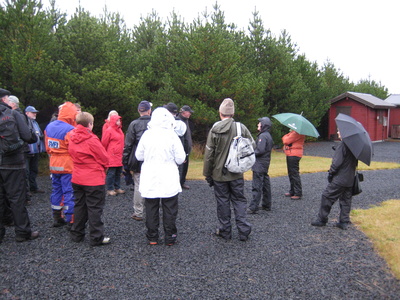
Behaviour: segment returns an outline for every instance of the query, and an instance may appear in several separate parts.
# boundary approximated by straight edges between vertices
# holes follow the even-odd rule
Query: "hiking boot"
[[[118,194],[124,194],[125,192],[126,191],[121,189],[117,189],[114,191]]]
[[[230,234],[226,236],[221,234],[220,230],[218,228],[213,234],[217,237],[221,238],[225,240],[229,240],[231,239],[231,235]]]
[[[320,227],[326,226],[326,223],[328,222],[323,222],[319,220],[318,220],[311,222],[312,227],[313,226]]]
[[[239,240],[244,242],[248,240],[248,236],[240,235],[239,238]]]
[[[339,228],[343,230],[347,230],[348,228],[349,223],[344,223],[338,222],[334,224],[334,226]]]
[[[53,213],[53,227],[60,227],[66,225],[67,223],[63,217],[62,218],[61,210],[54,210]]]
[[[117,192],[113,190],[108,190],[110,191],[107,191],[106,195],[109,196],[116,196],[117,194]]]
[[[92,247],[99,246],[107,245],[111,243],[111,241],[109,237],[103,237],[102,241],[98,242],[91,242],[90,244]]]
[[[143,221],[143,218],[135,215],[132,215],[132,219],[136,220],[137,221]]]
[[[37,231],[33,231],[28,237],[22,236],[16,236],[15,240],[17,241],[15,242],[23,242],[25,241],[37,239],[39,236],[39,232]]]

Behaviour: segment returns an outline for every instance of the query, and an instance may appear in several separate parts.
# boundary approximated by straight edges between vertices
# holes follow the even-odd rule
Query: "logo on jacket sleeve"
[[[48,147],[54,149],[58,149],[60,148],[60,144],[59,141],[52,140],[48,140]]]

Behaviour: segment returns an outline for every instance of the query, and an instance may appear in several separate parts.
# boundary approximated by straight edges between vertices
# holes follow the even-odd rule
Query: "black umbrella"
[[[353,118],[345,114],[339,113],[335,120],[342,139],[343,141],[357,159],[363,162],[369,166],[371,162],[372,158],[372,143],[369,135],[361,123],[357,121]]]

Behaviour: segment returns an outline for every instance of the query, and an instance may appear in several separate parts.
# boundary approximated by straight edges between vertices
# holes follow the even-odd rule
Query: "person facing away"
[[[39,125],[36,121],[36,116],[39,111],[34,108],[36,107],[31,106],[27,106],[25,110],[25,115],[29,118],[32,125],[33,130],[37,136],[37,142],[28,144],[29,148],[29,152],[26,159],[27,174],[29,183],[30,192],[35,193],[44,193],[44,190],[39,189],[36,180],[38,173],[38,167],[39,163],[40,153],[45,152],[44,135]]]
[[[68,151],[69,143],[69,135],[76,124],[75,120],[77,112],[76,106],[70,102],[65,102],[59,109],[58,119],[48,124],[45,129],[45,142],[46,150],[49,155],[49,166],[51,174],[52,184],[52,192],[50,197],[53,216],[53,227],[60,227],[67,224],[69,230],[72,225],[73,221],[74,202],[73,191],[71,181],[73,165],[72,159]]]
[[[82,112],[77,115],[76,120],[77,124],[76,128],[71,131],[68,150],[73,162],[72,183],[75,201],[74,214],[74,222],[70,231],[71,240],[75,242],[80,242],[84,240],[86,223],[89,223],[90,246],[96,246],[105,245],[110,243],[110,238],[104,236],[104,225],[102,219],[103,210],[105,205],[105,170],[109,162],[109,155],[102,145],[99,139],[92,131],[94,123],[94,118],[89,112]]]
[[[184,122],[186,126],[186,131],[184,135],[183,136],[183,144],[186,155],[186,159],[184,163],[183,164],[179,166],[180,178],[180,182],[183,189],[190,189],[190,188],[186,183],[185,185],[189,164],[189,156],[192,149],[192,132],[189,120],[193,112],[193,111],[190,106],[186,105],[184,105],[180,110],[180,114],[179,112],[178,118]]]
[[[340,205],[340,210],[339,221],[334,225],[341,229],[346,230],[350,222],[350,216],[352,197],[352,188],[354,181],[355,173],[358,161],[343,141],[342,140],[336,148],[328,174],[328,185],[322,194],[320,207],[317,219],[310,224],[319,227],[325,226],[328,221],[328,216],[334,203],[339,199]],[[340,132],[338,131],[339,138],[341,139]]]
[[[134,184],[133,207],[133,213],[132,218],[137,221],[142,221],[144,214],[144,199],[139,191],[140,177],[142,162],[137,160],[135,154],[138,145],[143,133],[147,130],[147,126],[151,118],[151,111],[152,103],[145,100],[140,102],[138,106],[139,118],[131,122],[126,133],[125,140],[123,155],[123,163],[129,171],[133,176]]]
[[[0,121],[0,134],[3,138],[1,145],[0,168],[0,244],[5,236],[5,229],[3,221],[4,212],[7,198],[14,222],[15,240],[19,242],[36,239],[39,235],[39,231],[32,231],[29,215],[24,203],[26,198],[26,181],[25,158],[23,144],[36,141],[37,137],[28,127],[25,117],[20,113],[14,110],[8,105],[10,93],[8,90],[0,89],[0,114],[2,117]],[[5,142],[9,142],[7,147]],[[16,135],[20,138],[15,139]]]
[[[154,245],[158,244],[159,236],[159,221],[160,201],[162,206],[165,244],[171,246],[176,243],[177,235],[176,219],[178,212],[178,193],[182,191],[179,179],[178,165],[182,164],[185,159],[185,153],[182,144],[173,128],[175,121],[173,117],[169,111],[162,107],[155,109],[148,124],[148,130],[143,133],[136,150],[136,157],[139,161],[143,161],[141,170],[139,191],[145,199],[147,238],[150,244]]]
[[[10,95],[8,96],[7,105],[9,105],[10,106],[12,110],[14,110],[24,116],[24,118],[30,130],[32,131],[32,125],[26,115],[25,116],[19,106],[20,103],[18,98],[14,95]],[[3,220],[4,224],[13,225],[12,214],[12,213],[8,199],[5,196],[5,202],[6,204],[4,214],[4,218]],[[32,195],[29,190],[29,181],[27,176],[26,179],[26,187],[25,202],[26,206],[31,204],[31,199]],[[28,143],[24,143],[23,148],[23,152],[25,155],[25,161],[26,159],[26,155],[29,151]]]
[[[217,215],[219,223],[219,227],[216,232],[216,236],[220,237],[227,240],[232,238],[231,211],[231,202],[234,209],[236,223],[240,241],[246,241],[250,235],[252,227],[246,218],[247,201],[244,192],[244,182],[243,173],[230,173],[224,166],[228,155],[231,142],[237,133],[236,126],[233,116],[235,109],[233,100],[229,98],[224,99],[219,108],[219,113],[221,121],[216,122],[213,126],[208,135],[205,151],[204,159],[203,174],[210,186],[214,186],[214,192],[217,205]],[[254,141],[249,131],[244,124],[240,124],[241,128],[242,136],[253,141],[253,147],[255,147]]]
[[[31,131],[33,131],[33,125],[30,119],[23,112],[20,107],[20,103],[18,98],[14,95],[10,95],[8,99],[8,105],[14,110],[23,115],[26,122]],[[31,199],[32,195],[30,191],[29,178],[27,175],[26,179],[26,183],[27,187],[26,191],[26,199],[25,203],[26,205],[30,205],[31,203]],[[28,144],[29,143],[25,143],[23,147],[23,151],[25,154],[25,158],[27,161],[27,154],[28,154],[30,150]]]
[[[284,145],[283,149],[286,155],[287,168],[290,184],[290,188],[289,192],[285,193],[285,197],[291,197],[292,200],[300,200],[302,196],[302,187],[300,175],[299,163],[303,155],[303,148],[305,140],[305,136],[300,134],[295,131],[291,130],[290,132],[282,137],[282,141]]]
[[[117,115],[111,115],[109,123],[109,127],[105,131],[102,137],[101,141],[104,147],[109,155],[109,161],[106,181],[107,189],[107,195],[114,196],[118,194],[123,194],[126,192],[121,189],[120,182],[122,170],[122,160],[124,144],[124,134],[121,128],[122,128],[121,117]]]
[[[258,119],[259,122],[257,126],[258,131],[259,131],[256,143],[255,153],[256,159],[255,163],[252,168],[253,173],[252,188],[252,200],[249,206],[249,213],[258,213],[260,201],[261,201],[261,209],[268,211],[271,211],[271,193],[270,178],[268,173],[271,159],[271,153],[273,146],[273,140],[270,132],[272,124],[271,120],[267,117]]]
[[[178,108],[177,105],[171,102],[163,106],[171,113],[175,120],[174,126],[174,130],[179,137],[182,143],[183,145],[184,143],[184,136],[186,132],[187,128],[185,123],[177,116],[178,112]]]

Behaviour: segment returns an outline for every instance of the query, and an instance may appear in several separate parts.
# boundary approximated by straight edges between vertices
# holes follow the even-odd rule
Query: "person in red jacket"
[[[75,200],[75,208],[74,215],[75,219],[70,232],[71,239],[75,242],[80,242],[84,240],[86,223],[89,222],[90,240],[90,246],[97,246],[104,245],[110,243],[110,238],[104,236],[104,225],[101,219],[105,203],[105,180],[106,176],[105,171],[109,161],[108,155],[97,136],[92,133],[94,118],[89,112],[82,112],[77,115],[77,127],[71,131],[70,136],[69,153],[73,161],[72,182]]]
[[[300,176],[299,167],[299,163],[303,155],[303,148],[305,140],[305,136],[300,134],[295,131],[291,130],[290,132],[282,137],[282,141],[284,145],[283,149],[286,155],[287,167],[290,184],[290,191],[284,194],[289,197],[293,200],[297,200],[301,199],[302,195],[302,186]]]
[[[121,117],[117,115],[112,115],[110,118],[109,126],[104,133],[101,141],[109,156],[109,160],[107,176],[106,180],[107,190],[107,195],[115,196],[118,194],[122,194],[126,192],[120,188],[120,181],[122,170],[123,165],[122,161],[124,145],[124,134],[122,131]]]
[[[102,137],[109,126],[110,124],[110,122],[111,116],[116,115],[118,116],[119,114],[117,111],[113,110],[111,110],[108,115],[107,119],[104,122],[102,129]]]

